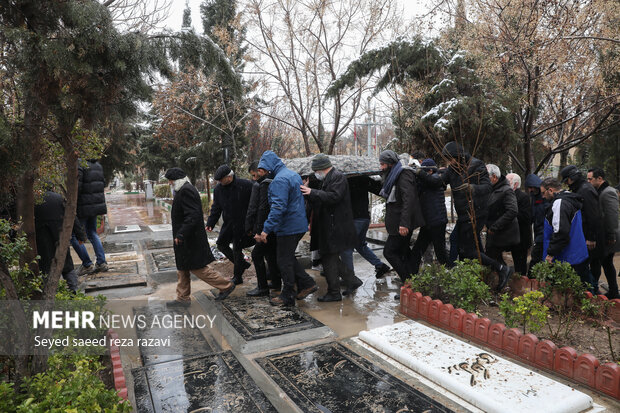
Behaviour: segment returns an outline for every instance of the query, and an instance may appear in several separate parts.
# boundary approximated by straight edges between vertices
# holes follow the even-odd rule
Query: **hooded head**
[[[455,141],[451,141],[446,144],[442,150],[442,154],[446,157],[459,161],[461,159],[468,160],[471,155],[459,144]]]
[[[257,168],[267,171],[271,172],[274,176],[280,169],[285,166],[281,159],[271,150],[267,150],[262,155]]]

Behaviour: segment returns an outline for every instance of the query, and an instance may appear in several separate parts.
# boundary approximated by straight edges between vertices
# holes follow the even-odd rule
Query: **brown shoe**
[[[302,290],[297,294],[296,299],[301,300],[305,299],[307,296],[317,291],[318,290],[318,286],[316,284],[308,288]]]
[[[269,300],[270,304],[274,306],[294,307],[295,305],[294,301],[289,303],[290,302],[284,301],[281,297],[280,295]]]

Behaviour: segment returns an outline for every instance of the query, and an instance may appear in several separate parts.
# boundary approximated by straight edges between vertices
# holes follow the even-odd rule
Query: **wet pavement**
[[[287,311],[268,305],[266,298],[246,298],[245,293],[256,286],[253,267],[245,271],[243,284],[238,286],[229,299],[221,303],[214,301],[210,286],[192,276],[192,305],[189,309],[171,310],[161,303],[175,298],[176,275],[170,230],[165,229],[170,222],[169,210],[154,202],[145,202],[143,194],[127,195],[118,192],[105,195],[108,205],[107,230],[104,236],[106,256],[111,268],[109,272],[82,278],[82,287],[96,289],[119,309],[143,315],[149,320],[164,314],[192,315],[209,314],[219,316],[216,328],[151,331],[147,328],[122,328],[116,330],[121,338],[171,338],[174,348],[166,354],[159,354],[146,346],[137,352],[120,350],[132,405],[140,412],[228,411],[241,412],[275,411],[286,412],[333,412],[478,411],[466,402],[454,399],[420,377],[415,377],[381,360],[376,354],[357,345],[353,339],[361,331],[393,324],[407,319],[398,312],[399,303],[393,298],[400,288],[393,273],[380,280],[374,278],[374,268],[356,253],[354,259],[356,274],[364,283],[353,296],[334,303],[320,303],[315,299],[327,291],[325,279],[316,271],[308,270],[319,286],[319,291],[298,302],[294,311]],[[232,277],[232,264],[224,260],[213,264],[224,276]],[[115,227],[137,224],[141,231],[114,234]],[[381,259],[381,230],[373,230],[375,252]],[[217,233],[209,234],[210,245],[214,245]]]

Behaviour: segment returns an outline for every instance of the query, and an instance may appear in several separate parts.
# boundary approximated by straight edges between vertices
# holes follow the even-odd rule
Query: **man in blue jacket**
[[[303,183],[300,176],[287,168],[279,157],[273,151],[267,150],[263,154],[257,167],[274,176],[268,190],[268,198],[270,206],[270,211],[261,233],[262,242],[266,242],[268,234],[275,233],[277,238],[277,263],[280,270],[283,285],[280,295],[270,300],[271,305],[290,306],[295,306],[295,298],[301,299],[318,290],[316,283],[303,269],[295,256],[296,247],[308,228],[304,199],[300,188]],[[295,296],[295,284],[299,290]]]

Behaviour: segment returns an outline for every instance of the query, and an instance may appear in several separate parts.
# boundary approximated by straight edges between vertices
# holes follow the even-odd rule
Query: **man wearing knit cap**
[[[414,229],[424,225],[424,220],[421,212],[415,175],[413,169],[401,163],[397,154],[389,149],[380,153],[379,160],[384,180],[380,195],[386,199],[386,207],[385,224],[388,235],[383,252],[385,257],[397,273],[403,283],[412,274],[412,256],[409,244]],[[395,298],[400,298],[399,294]]]
[[[177,299],[166,303],[170,307],[190,307],[190,295],[191,291],[190,272],[210,285],[221,290],[215,300],[223,300],[234,290],[235,284],[225,279],[220,273],[209,267],[209,264],[215,260],[212,254],[205,231],[201,200],[197,190],[191,183],[182,169],[176,167],[168,170],[165,176],[173,186],[174,196],[171,213],[174,249],[178,280],[177,287]]]
[[[363,283],[355,275],[353,269],[344,264],[340,257],[341,252],[352,250],[356,244],[356,234],[351,205],[348,183],[346,177],[339,171],[333,167],[329,158],[324,154],[317,154],[312,161],[312,168],[315,172],[315,176],[322,184],[320,189],[312,189],[305,185],[300,186],[302,193],[308,198],[313,210],[313,215],[311,229],[311,237],[318,237],[318,244],[328,288],[327,294],[317,299],[322,302],[341,301],[342,297],[339,280],[339,273],[347,285],[343,295],[351,295]]]
[[[206,226],[207,231],[212,231],[221,216],[223,221],[217,241],[217,248],[234,264],[233,281],[237,285],[243,283],[242,274],[250,265],[244,258],[242,249],[254,245],[254,240],[248,236],[245,230],[245,220],[253,186],[252,182],[246,179],[237,178],[234,173],[228,165],[221,165],[216,171],[214,179],[219,182],[216,186],[213,193],[213,202]],[[229,248],[232,242],[233,248]]]

